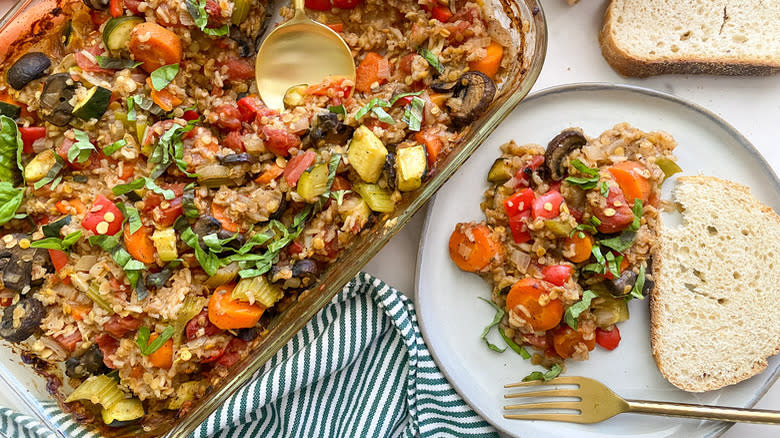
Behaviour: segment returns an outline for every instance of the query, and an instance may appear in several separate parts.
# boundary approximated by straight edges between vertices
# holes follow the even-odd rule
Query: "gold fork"
[[[592,379],[581,377],[559,377],[546,382],[538,381],[522,382],[505,385],[505,388],[541,387],[545,389],[505,394],[506,399],[529,397],[577,397],[580,401],[556,401],[510,405],[504,407],[506,411],[517,410],[572,410],[580,413],[565,413],[535,412],[520,414],[504,414],[505,418],[514,419],[560,421],[578,423],[597,423],[624,412],[669,416],[684,417],[723,421],[771,424],[780,424],[780,411],[760,410],[664,402],[629,400],[623,399],[601,383]],[[551,389],[551,385],[576,385],[577,389],[567,388]]]

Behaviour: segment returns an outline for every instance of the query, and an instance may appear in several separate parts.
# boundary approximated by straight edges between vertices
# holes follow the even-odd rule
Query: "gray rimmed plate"
[[[449,259],[447,245],[450,234],[458,222],[484,220],[479,204],[487,186],[486,173],[499,153],[500,145],[512,139],[520,144],[531,143],[545,144],[565,127],[578,126],[592,137],[620,122],[627,122],[645,131],[664,130],[679,142],[675,153],[685,175],[706,174],[732,180],[749,186],[758,199],[780,212],[780,180],[755,148],[726,121],[700,106],[671,95],[639,87],[607,84],[573,84],[546,89],[525,98],[466,163],[439,191],[429,205],[419,249],[415,296],[422,333],[437,363],[461,396],[490,423],[511,436],[586,437],[664,437],[668,436],[705,437],[717,436],[729,428],[729,423],[624,414],[595,425],[509,420],[503,418],[503,384],[518,381],[536,368],[509,349],[501,354],[489,350],[479,336],[483,328],[493,318],[494,310],[476,297],[489,297],[490,287],[478,276],[460,271]],[[606,384],[620,395],[630,398],[751,407],[770,388],[780,373],[780,356],[770,357],[768,369],[753,378],[721,390],[698,394],[686,393],[669,384],[658,372],[650,350],[647,301],[630,302],[631,319],[620,326],[622,341],[614,352],[596,348],[586,362],[568,362],[566,374],[592,377]],[[670,180],[664,184],[665,199],[669,197],[674,182]]]

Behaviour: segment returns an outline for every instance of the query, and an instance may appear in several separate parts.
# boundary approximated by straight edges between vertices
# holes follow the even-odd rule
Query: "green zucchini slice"
[[[21,107],[17,105],[6,102],[0,101],[0,115],[4,115],[12,119],[17,119],[21,112]]]
[[[130,34],[133,28],[144,21],[142,18],[133,16],[123,16],[116,18],[111,18],[106,23],[103,32],[103,41],[106,47],[111,51],[117,52],[127,49],[130,38]]]
[[[107,89],[99,86],[95,86],[87,92],[86,97],[81,101],[77,103],[73,110],[73,115],[78,117],[86,121],[94,118],[98,119],[104,114],[108,107],[112,92]]]

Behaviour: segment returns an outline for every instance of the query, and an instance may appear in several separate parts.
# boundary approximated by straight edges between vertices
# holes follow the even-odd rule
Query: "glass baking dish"
[[[544,61],[547,43],[547,31],[543,10],[537,0],[485,0],[492,10],[492,14],[510,33],[519,50],[517,59],[504,82],[499,85],[498,94],[485,115],[463,132],[455,147],[437,166],[435,174],[425,182],[421,188],[405,197],[394,213],[385,216],[372,227],[365,230],[320,277],[317,283],[300,295],[298,300],[272,322],[265,337],[247,358],[233,367],[231,373],[185,415],[149,430],[121,431],[104,436],[155,436],[178,437],[188,435],[273,356],[391,239],[465,161],[510,112],[528,93],[538,77]],[[56,436],[66,437],[65,432],[57,430],[55,419],[46,414],[46,407],[51,407],[56,401],[47,388],[46,380],[27,365],[22,364],[18,354],[5,344],[0,349],[0,380],[10,391],[10,396],[23,405],[9,407],[31,413],[49,427]],[[54,27],[62,17],[56,8],[58,0],[18,0],[0,20],[0,60],[12,54],[18,45],[27,46]],[[282,2],[276,2],[274,16],[278,22],[278,10]]]

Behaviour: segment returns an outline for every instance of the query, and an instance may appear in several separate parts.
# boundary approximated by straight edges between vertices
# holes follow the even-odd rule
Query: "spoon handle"
[[[305,13],[305,0],[294,0],[294,6],[296,13],[296,15],[300,13]]]

